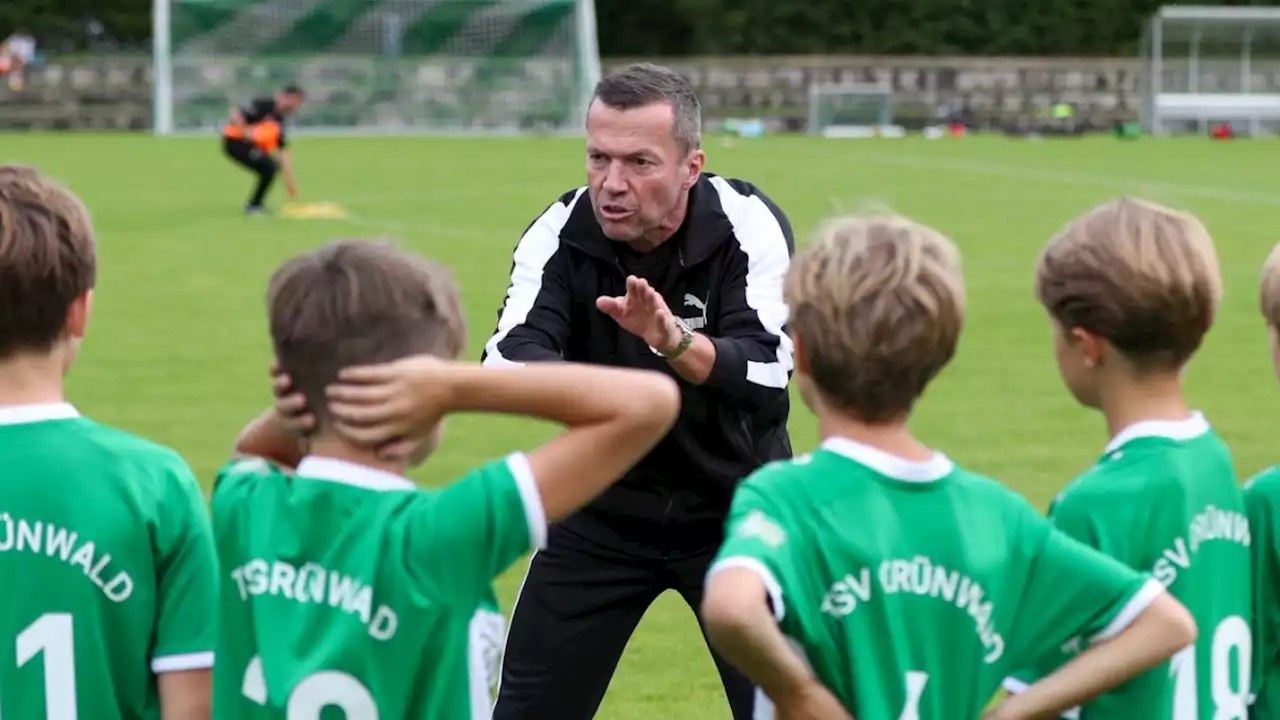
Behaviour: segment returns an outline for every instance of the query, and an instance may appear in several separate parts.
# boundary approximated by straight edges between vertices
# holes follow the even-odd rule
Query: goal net
[[[1205,133],[1212,124],[1227,123],[1238,133],[1271,134],[1280,131],[1280,7],[1209,7],[1174,5],[1160,8],[1147,25],[1142,47],[1143,83],[1142,123],[1150,132],[1160,135],[1185,132]]]
[[[593,0],[154,0],[155,130],[161,134],[212,130],[226,121],[229,107],[295,82],[307,91],[307,104],[291,123],[300,130],[387,133],[441,132],[486,133],[570,130],[580,128],[585,105],[600,74]]]
[[[831,137],[869,137],[887,135],[901,135],[902,129],[893,124],[893,99],[891,89],[885,85],[848,83],[834,84],[816,83],[810,86],[808,113],[808,133]]]

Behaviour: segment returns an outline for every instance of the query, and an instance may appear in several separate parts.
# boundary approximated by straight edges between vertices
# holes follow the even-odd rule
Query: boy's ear
[[[1079,347],[1086,366],[1091,368],[1100,366],[1106,358],[1107,344],[1105,339],[1086,330],[1078,327],[1074,327],[1069,330],[1069,334],[1072,344]]]
[[[92,309],[93,297],[93,290],[90,289],[73,301],[68,310],[66,329],[71,338],[75,340],[83,340],[86,334]]]

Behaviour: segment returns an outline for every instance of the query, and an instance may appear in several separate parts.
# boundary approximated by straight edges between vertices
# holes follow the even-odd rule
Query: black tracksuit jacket
[[[604,544],[665,557],[719,543],[736,483],[765,463],[792,456],[786,425],[789,407],[787,385],[793,366],[792,346],[784,331],[788,313],[782,297],[782,283],[795,248],[789,220],[765,195],[749,183],[704,173],[691,191],[686,222],[669,241],[643,256],[603,236],[585,187],[566,192],[531,223],[515,249],[511,280],[495,333],[484,347],[483,363],[490,366],[559,360],[665,371],[681,385],[683,408],[671,432],[615,486],[562,525]],[[716,348],[715,366],[703,385],[686,382],[645,344],[595,307],[598,296],[623,296],[627,274],[644,277],[660,292],[673,312],[712,340]]]

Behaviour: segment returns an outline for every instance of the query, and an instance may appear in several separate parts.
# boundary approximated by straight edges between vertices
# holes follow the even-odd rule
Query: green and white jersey
[[[1199,413],[1184,421],[1146,421],[1128,427],[1112,440],[1095,466],[1068,485],[1051,506],[1050,517],[1057,528],[1131,567],[1152,573],[1191,612],[1199,627],[1198,641],[1167,662],[1087,704],[1079,714],[1088,720],[1156,717],[1177,720],[1224,720],[1244,717],[1250,693],[1251,628],[1250,529],[1230,452]],[[1084,643],[1074,641],[1019,672],[1007,686],[1014,691],[1056,669],[1081,650]]]
[[[1103,639],[1119,633],[1164,589],[1156,582],[1058,532],[1020,496],[990,479],[962,470],[941,454],[926,462],[909,462],[847,439],[829,438],[814,454],[767,465],[742,483],[735,494],[724,545],[710,573],[738,567],[758,573],[767,588],[779,626],[821,680],[855,717],[872,719],[947,720],[977,717],[1008,674],[1077,634]]]
[[[1244,497],[1252,535],[1254,611],[1254,649],[1252,667],[1252,690],[1257,698],[1248,717],[1258,720],[1280,720],[1280,528],[1277,524],[1280,520],[1280,467],[1273,467],[1252,478],[1244,487]]]
[[[190,469],[175,452],[81,417],[70,404],[0,406],[0,566],[6,589],[0,596],[0,713],[1,717],[95,720],[161,718],[155,674],[212,667],[216,638],[217,562],[204,498]]]
[[[403,477],[330,458],[307,457],[292,475],[255,458],[232,461],[219,474],[213,495],[213,520],[222,569],[221,630],[214,681],[214,715],[229,720],[321,718],[323,710],[365,720],[476,720],[490,717],[506,633],[491,581],[532,548],[545,544],[546,520],[528,460],[522,453],[480,467],[443,490],[420,490]]]

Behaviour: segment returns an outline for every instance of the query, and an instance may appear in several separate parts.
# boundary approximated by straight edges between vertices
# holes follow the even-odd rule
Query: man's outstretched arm
[[[562,360],[568,333],[571,296],[568,274],[560,243],[560,230],[568,219],[575,202],[582,190],[562,197],[545,210],[528,228],[515,248],[509,285],[495,331],[484,347],[482,363],[487,366],[510,366],[528,362]]]

